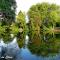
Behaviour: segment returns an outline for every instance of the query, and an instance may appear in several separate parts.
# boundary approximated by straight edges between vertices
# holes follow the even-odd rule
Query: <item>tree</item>
[[[45,57],[53,55],[51,56],[53,56],[59,53],[60,47],[59,45],[60,45],[60,41],[59,38],[53,37],[51,36],[53,35],[47,34],[46,33],[45,37],[44,39],[44,34],[40,34],[40,37],[39,35],[38,37],[39,34],[35,33],[34,35],[30,34],[29,37],[30,38],[29,43],[27,46],[28,46],[28,48],[32,54],[42,56],[42,57],[47,56]],[[30,33],[31,33],[31,32],[30,31]],[[58,43],[59,43],[59,44],[58,44]]]
[[[16,21],[20,29],[20,31],[23,30],[21,31],[26,31],[26,25],[25,14],[24,13],[20,11],[17,16],[17,21]]]
[[[54,28],[57,21],[60,21],[59,19],[60,13],[59,11],[60,10],[60,7],[57,5],[56,4],[42,3],[40,4],[39,2],[38,4],[31,6],[30,10],[28,11],[28,16],[30,21],[29,21],[29,26],[31,31],[33,30],[36,30],[37,29],[37,30],[41,30],[41,28],[43,28],[43,31],[45,29],[46,30],[46,28],[50,28],[51,27]],[[37,27],[39,27],[38,29]],[[58,13],[59,12],[59,13]],[[45,27],[46,27],[46,28]]]
[[[9,23],[8,24],[13,22],[14,20],[15,22],[15,16],[16,4],[15,0],[0,0],[0,15],[2,15],[0,18],[3,18],[1,19],[0,20],[1,21],[5,23]]]

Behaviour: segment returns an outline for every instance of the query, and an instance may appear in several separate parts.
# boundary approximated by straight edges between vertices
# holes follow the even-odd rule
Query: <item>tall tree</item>
[[[60,7],[58,5],[55,4],[49,4],[49,3],[41,3],[41,4],[39,3],[38,4],[31,6],[31,8],[29,9],[29,11],[28,11],[28,16],[30,21],[29,21],[29,27],[30,27],[30,30],[36,30],[37,29],[37,30],[40,30],[40,28],[43,28],[43,30],[46,29],[45,27],[49,28],[49,27],[54,27],[57,21],[60,21],[59,19],[59,15],[60,15],[59,9],[60,10]],[[36,28],[39,27],[39,28]],[[59,12],[59,13],[58,12]],[[38,26],[37,26],[38,25]]]
[[[25,14],[24,13],[20,11],[17,16],[17,21],[15,22],[17,22],[20,29],[20,31],[26,31],[26,25]]]
[[[9,23],[13,23],[11,22],[15,21],[15,15],[16,5],[16,1],[14,0],[0,0],[0,21],[3,21]]]

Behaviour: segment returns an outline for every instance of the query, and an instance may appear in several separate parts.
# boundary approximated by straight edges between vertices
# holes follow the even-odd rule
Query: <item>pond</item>
[[[60,34],[53,34],[55,35],[51,34],[46,33],[48,34],[39,34],[36,33],[32,34],[25,34],[27,35],[22,34],[18,35],[20,34],[17,35],[12,38],[10,38],[6,36],[6,38],[10,39],[8,41],[4,38],[3,40],[1,37],[0,42],[0,60],[60,60]]]

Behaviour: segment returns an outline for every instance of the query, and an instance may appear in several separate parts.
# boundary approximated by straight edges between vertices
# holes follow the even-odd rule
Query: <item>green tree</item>
[[[25,14],[24,13],[20,11],[17,16],[17,20],[16,21],[18,25],[20,33],[21,32],[26,31],[26,23]]]
[[[50,35],[49,33],[44,35],[45,34],[41,34],[33,33],[35,34],[32,33],[31,35],[31,31],[29,35],[30,40],[29,41],[28,48],[32,54],[42,56],[42,57],[45,56],[51,56],[52,55],[53,56],[59,53],[60,48],[59,44],[60,46],[60,39],[55,37],[52,37],[51,33]]]
[[[40,4],[39,2],[38,4],[31,6],[31,7],[28,12],[28,16],[30,21],[29,22],[29,26],[31,31],[34,30],[34,32],[37,28],[37,30],[41,30],[42,27],[44,32],[46,29],[51,27],[54,28],[56,24],[57,20],[59,22],[60,21],[59,17],[60,13],[59,11],[60,7],[59,6],[55,4],[43,3]],[[39,27],[39,28],[38,29],[38,27]],[[48,29],[48,30],[49,30],[50,29]]]
[[[0,0],[0,15],[2,16],[0,17],[0,21],[3,21],[5,23],[9,24],[9,23],[12,23],[13,21],[15,21],[15,10],[16,10],[16,3],[15,0]],[[1,19],[2,18],[2,19]]]
[[[19,33],[19,28],[17,24],[18,23],[12,23],[10,27],[10,30],[11,34],[17,35],[18,31]]]

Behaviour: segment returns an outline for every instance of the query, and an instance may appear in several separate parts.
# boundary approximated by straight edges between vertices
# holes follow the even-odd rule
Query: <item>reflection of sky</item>
[[[5,44],[3,40],[0,41],[0,59],[3,55],[3,57],[6,56],[10,56],[14,58],[14,56],[15,58],[17,54],[19,50],[19,49],[18,45],[16,41],[16,38],[14,38],[13,41],[9,42],[11,43]]]
[[[13,55],[14,56],[15,54],[15,59],[13,60],[60,60],[60,54],[59,54],[55,56],[51,56],[47,57],[39,56],[36,55],[31,53],[27,47],[23,48],[21,48],[19,49],[17,41],[16,43],[16,38],[14,38],[14,40],[8,44],[8,49],[6,53],[10,55],[11,53],[11,57]],[[26,38],[27,40],[27,37]],[[2,41],[2,43],[3,43],[3,42]]]
[[[26,47],[25,49],[24,48],[20,49],[20,52],[18,53],[17,60],[21,60],[19,59],[24,60],[60,60],[60,55],[52,56],[46,57],[38,56],[31,54],[31,53]]]

